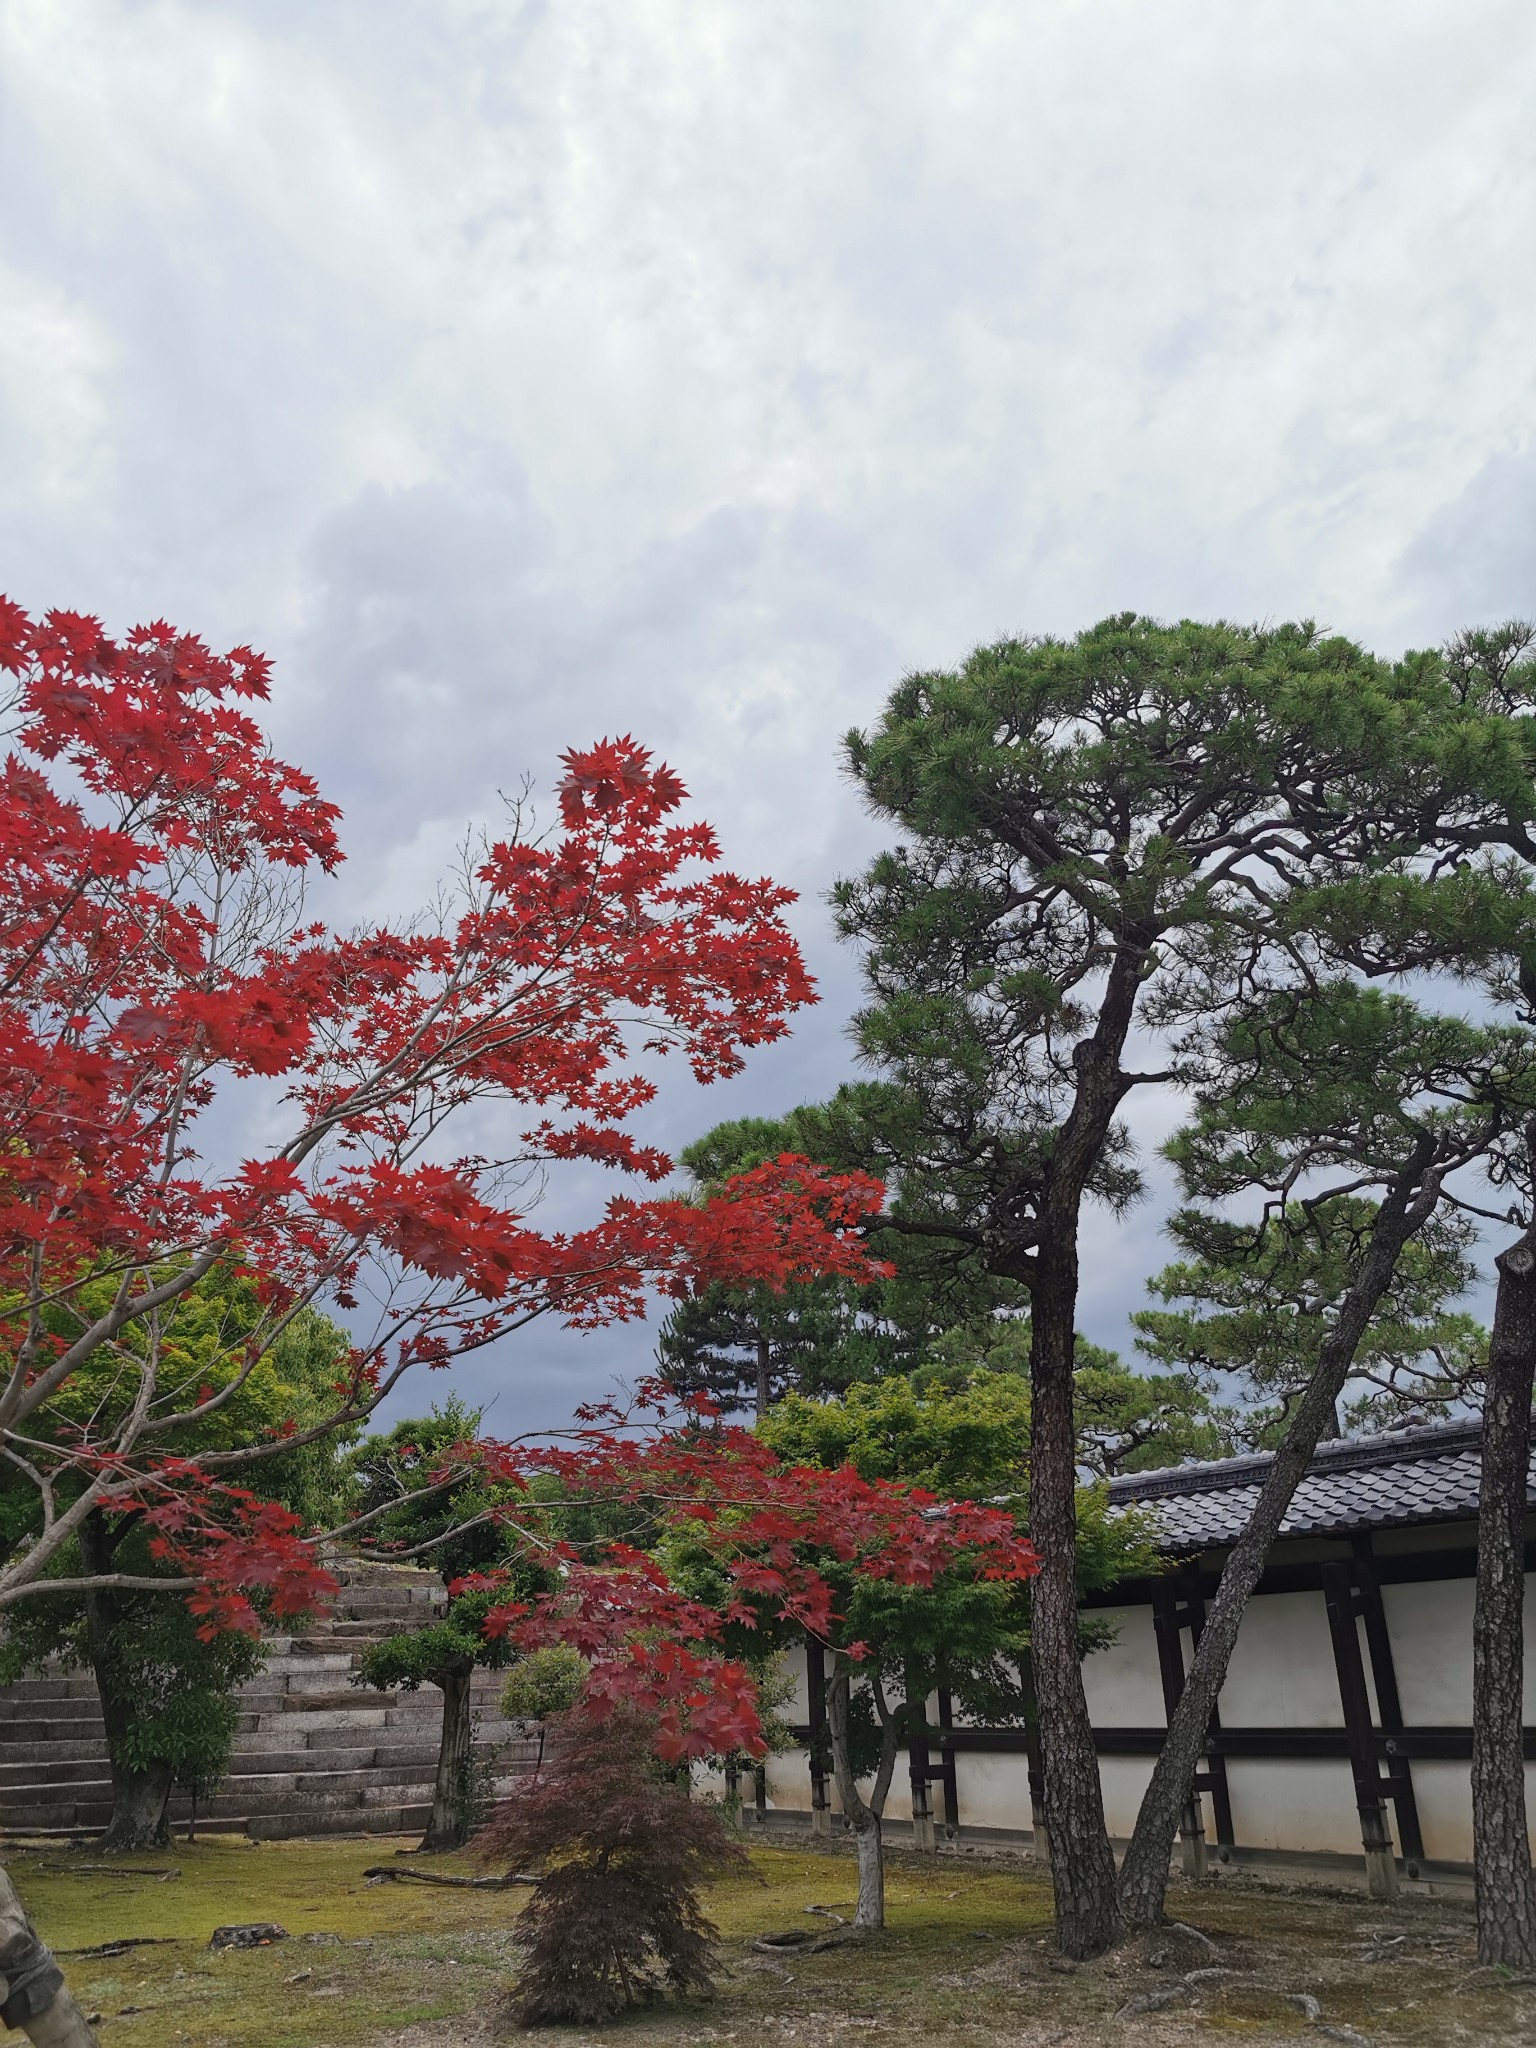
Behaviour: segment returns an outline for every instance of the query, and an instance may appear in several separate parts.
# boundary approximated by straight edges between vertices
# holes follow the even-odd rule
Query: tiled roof
[[[1480,1463],[1480,1422],[1431,1425],[1320,1445],[1295,1495],[1281,1529],[1281,1535],[1320,1534],[1471,1518],[1477,1514]],[[1123,1476],[1110,1481],[1109,1492],[1114,1505],[1145,1504],[1162,1524],[1163,1546],[1172,1552],[1225,1546],[1235,1542],[1246,1524],[1272,1461],[1268,1453]],[[1528,1502],[1536,1508],[1536,1452],[1533,1448],[1528,1489]]]

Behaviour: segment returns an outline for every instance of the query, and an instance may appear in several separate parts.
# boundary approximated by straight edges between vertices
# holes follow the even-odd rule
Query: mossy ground
[[[1210,1939],[1163,1931],[1091,1966],[1065,1967],[1051,1949],[1048,1883],[1028,1862],[892,1855],[885,1935],[812,1955],[764,1955],[751,1944],[764,1933],[830,1927],[806,1906],[851,1910],[853,1867],[845,1851],[771,1848],[755,1852],[752,1872],[713,1888],[710,1905],[724,1936],[720,1991],[713,2003],[661,2007],[591,2033],[551,2032],[550,2041],[669,2048],[728,2042],[747,2048],[870,2039],[889,2048],[1085,2048],[1109,2042],[1173,2048],[1247,2040],[1273,2048],[1340,2040],[1420,2048],[1536,2040],[1536,1990],[1474,1972],[1470,1915],[1457,1904],[1418,1900],[1390,1908],[1362,1899],[1263,1889],[1231,1877],[1176,1890],[1171,1910]],[[84,1870],[98,1856],[12,1851],[6,1865],[45,1937],[60,1952],[128,1936],[158,1941],[112,1958],[62,1956],[79,1998],[100,2020],[103,2048],[385,2048],[467,2048],[510,2032],[499,2008],[516,1964],[516,1917],[525,1896],[367,1882],[365,1867],[393,1860],[398,1840],[248,1844],[219,1839],[113,1865],[130,1876]],[[206,1944],[216,1924],[277,1920],[291,1937],[262,1951],[212,1953]],[[1170,2008],[1115,2018],[1121,2008],[1202,1968],[1211,1971]],[[1309,1994],[1322,2008],[1314,2024],[1286,1995]],[[433,1870],[472,1872],[469,1859],[437,1858]],[[167,1882],[150,1874],[169,1865],[181,1875]]]

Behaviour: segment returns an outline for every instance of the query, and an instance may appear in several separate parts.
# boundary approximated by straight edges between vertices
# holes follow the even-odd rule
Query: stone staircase
[[[440,1612],[446,1596],[436,1575],[406,1566],[348,1563],[337,1572],[342,1587],[332,1610],[301,1637],[268,1637],[266,1667],[238,1693],[239,1718],[229,1773],[194,1817],[197,1831],[265,1837],[406,1832],[423,1829],[429,1816],[441,1728],[441,1696],[435,1687],[384,1693],[348,1684],[362,1648],[405,1626],[423,1626]],[[110,1817],[110,1779],[95,1683],[90,1674],[46,1668],[0,1691],[0,1836],[87,1837],[104,1829]],[[500,1796],[533,1761],[537,1746],[499,1714],[500,1673],[476,1672],[472,1696],[478,1720],[476,1742],[488,1796]],[[179,1794],[170,1806],[173,1830],[186,1828],[189,1801]]]

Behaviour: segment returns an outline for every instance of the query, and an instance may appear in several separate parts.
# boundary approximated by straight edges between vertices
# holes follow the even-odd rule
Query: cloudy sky
[[[656,1125],[675,1144],[721,1116],[824,1094],[844,1075],[855,966],[832,945],[820,893],[878,842],[836,771],[836,735],[871,718],[898,677],[1008,631],[1073,630],[1109,612],[1315,618],[1391,653],[1477,619],[1535,610],[1536,14],[1527,0],[570,0],[0,0],[0,586],[28,605],[91,608],[116,627],[162,613],[222,644],[250,639],[279,661],[274,732],[345,807],[351,859],[336,913],[402,914],[425,896],[464,828],[527,773],[546,785],[562,746],[629,728],[678,766],[738,866],[773,872],[805,892],[797,924],[825,992],[821,1010],[728,1089],[672,1089]],[[559,1419],[576,1395],[645,1359],[644,1334],[578,1339],[534,1332],[463,1379],[505,1425]],[[1109,1343],[1161,1252],[1156,1202],[1091,1247],[1083,1326]],[[563,1194],[572,1216],[602,1190]]]

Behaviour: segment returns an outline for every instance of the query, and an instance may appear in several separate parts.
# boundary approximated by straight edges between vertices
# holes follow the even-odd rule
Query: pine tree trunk
[[[1028,1286],[1031,1298],[1031,1381],[1030,1526],[1042,1564],[1030,1592],[1032,1660],[1038,1710],[1042,1787],[1059,1945],[1071,1958],[1090,1959],[1113,1945],[1122,1931],[1113,1854],[1107,1832],[1097,1754],[1083,1683],[1078,1617],[1076,1533],[1075,1330],[1082,1203],[1129,1085],[1120,1065],[1155,936],[1149,927],[1118,932],[1094,1031],[1071,1048],[1076,1083],[1072,1105],[1052,1144],[1035,1220],[1033,1250],[1006,1271]]]
[[[771,1354],[769,1341],[760,1334],[756,1341],[756,1370],[755,1411],[757,1420],[761,1421],[768,1415],[771,1405]]]
[[[1104,1953],[1120,1936],[1114,1861],[1106,1826],[1098,1761],[1082,1677],[1076,1566],[1076,1472],[1073,1370],[1077,1266],[1074,1230],[1051,1266],[1038,1266],[1032,1293],[1030,1534],[1041,1560],[1030,1590],[1032,1660],[1039,1724],[1044,1798],[1059,1945],[1065,1955],[1082,1960]]]
[[[1263,1573],[1271,1546],[1324,1431],[1333,1426],[1335,1405],[1375,1308],[1389,1284],[1402,1248],[1432,1214],[1439,1197],[1438,1181],[1432,1178],[1414,1193],[1427,1163],[1419,1156],[1381,1206],[1358,1273],[1319,1352],[1317,1366],[1267,1474],[1249,1522],[1228,1557],[1166,1739],[1153,1770],[1121,1870],[1120,1895],[1125,1918],[1132,1927],[1154,1925],[1163,1918],[1171,1855],[1248,1600]]]
[[[474,1663],[468,1656],[441,1668],[434,1680],[443,1695],[443,1722],[431,1817],[420,1849],[429,1853],[461,1848],[472,1832],[472,1716],[469,1705]]]
[[[1536,1341],[1536,1231],[1535,1227],[1496,1260],[1499,1273],[1484,1409],[1474,1638],[1472,1799],[1479,1963],[1527,1970],[1536,1968],[1536,1891],[1527,1821],[1523,1751],[1523,1624],[1525,1531]]]

